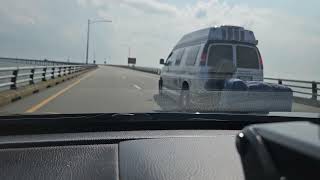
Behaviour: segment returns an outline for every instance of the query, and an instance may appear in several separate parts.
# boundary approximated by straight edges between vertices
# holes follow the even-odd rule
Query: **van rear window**
[[[248,47],[242,46],[237,46],[236,53],[237,51],[237,67],[242,68],[259,69],[259,61],[257,52],[255,48]]]
[[[231,45],[212,45],[210,48],[209,52],[208,61],[208,66],[213,66],[213,67],[218,65],[217,63],[224,61],[233,61],[233,49]]]

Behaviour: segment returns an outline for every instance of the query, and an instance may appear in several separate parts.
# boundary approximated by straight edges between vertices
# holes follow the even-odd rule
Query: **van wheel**
[[[189,89],[182,89],[180,95],[179,101],[179,105],[182,111],[186,111],[190,109],[190,96]]]

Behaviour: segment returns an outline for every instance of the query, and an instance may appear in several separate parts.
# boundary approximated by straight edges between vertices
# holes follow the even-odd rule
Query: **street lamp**
[[[92,20],[88,19],[88,25],[87,36],[87,40],[86,55],[86,64],[88,64],[89,48],[89,43],[90,29],[90,25],[95,23],[110,22],[110,23],[113,21],[104,19],[98,20]]]

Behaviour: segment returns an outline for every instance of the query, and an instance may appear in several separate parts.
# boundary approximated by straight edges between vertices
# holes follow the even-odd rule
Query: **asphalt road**
[[[159,98],[158,93],[158,82],[159,76],[157,75],[141,72],[128,69],[104,66],[102,66],[97,69],[83,75],[78,78],[68,81],[46,90],[20,100],[6,106],[0,108],[0,113],[3,114],[36,113],[86,113],[115,112],[119,113],[138,112],[167,111],[174,111],[178,108],[175,102],[169,98]],[[313,107],[295,103],[293,106],[293,111],[306,112],[320,112],[320,108]]]

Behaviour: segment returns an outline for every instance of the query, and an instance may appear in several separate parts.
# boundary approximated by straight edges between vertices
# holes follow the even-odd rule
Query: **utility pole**
[[[88,19],[88,23],[87,36],[87,40],[86,55],[86,64],[88,64],[88,57],[89,53],[88,55],[89,51],[89,42],[90,28],[90,19]]]
[[[89,43],[90,29],[90,25],[94,23],[107,22],[111,22],[113,21],[104,19],[98,20],[92,20],[88,19],[87,35],[87,39],[86,52],[86,64],[88,64],[89,52]]]

